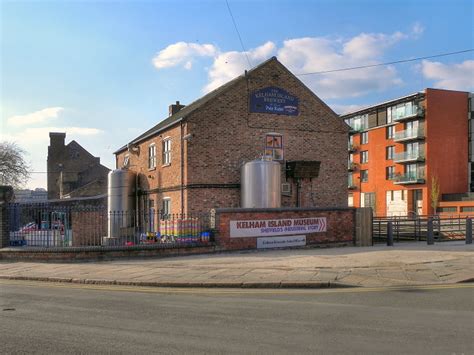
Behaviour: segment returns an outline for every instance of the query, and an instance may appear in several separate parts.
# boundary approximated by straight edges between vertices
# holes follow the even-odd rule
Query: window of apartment
[[[368,180],[368,170],[361,170],[360,173],[360,178],[362,182],[367,182]]]
[[[474,212],[474,206],[461,206],[461,212]]]
[[[386,167],[386,179],[389,180],[393,180],[395,176],[395,167],[393,166],[390,166]]]
[[[167,165],[171,164],[171,139],[169,138],[165,138],[162,142],[162,163],[163,165]]]
[[[349,163],[353,163],[354,161],[354,156],[351,152],[351,154],[349,154]]]
[[[392,139],[394,138],[395,130],[395,126],[387,126],[386,129],[386,139]]]
[[[368,151],[362,151],[360,154],[360,162],[363,163],[367,163],[368,161]]]
[[[354,205],[354,198],[352,193],[349,193],[348,196],[348,207],[353,207]]]
[[[156,148],[155,144],[151,144],[148,148],[148,168],[151,169],[155,168],[156,166]]]
[[[455,206],[450,207],[452,206],[448,207],[437,207],[436,211],[439,212],[446,212],[444,213],[449,212],[455,212],[453,213],[457,212],[457,207]]]
[[[368,142],[368,132],[362,132],[361,135],[361,144],[367,144]]]
[[[354,185],[353,178],[353,174],[351,171],[348,175],[348,187],[353,187]]]
[[[273,159],[274,160],[283,160],[283,139],[282,135],[274,133],[268,133],[270,134],[266,134],[265,141],[265,156]]]
[[[393,160],[394,156],[395,147],[393,146],[390,146],[386,147],[386,159],[389,160]]]
[[[167,197],[164,197],[162,201],[162,208],[161,210],[162,218],[169,218],[169,217],[171,213],[171,198]]]

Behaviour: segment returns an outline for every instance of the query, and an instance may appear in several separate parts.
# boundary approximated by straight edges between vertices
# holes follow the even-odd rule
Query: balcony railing
[[[348,165],[348,171],[355,171],[357,168],[357,163],[353,162],[349,162]]]
[[[357,145],[349,143],[348,146],[348,150],[349,152],[353,152],[357,151],[358,147]]]
[[[424,114],[424,109],[418,106],[414,106],[410,109],[406,109],[404,113],[402,114],[392,114],[392,120],[395,121],[399,121],[416,117],[422,117]]]
[[[350,177],[348,180],[348,189],[356,189],[357,187],[353,181],[352,177],[351,179]]]
[[[415,151],[402,152],[394,154],[394,162],[399,163],[409,162],[416,161],[424,161],[425,157],[423,149],[419,149]]]
[[[393,180],[394,184],[416,184],[425,183],[425,176],[424,171],[420,170],[415,172],[407,173],[399,175],[396,175]]]
[[[395,132],[394,141],[398,142],[403,141],[414,140],[423,139],[425,138],[424,129],[423,127],[418,127],[418,129],[409,129],[397,132]]]

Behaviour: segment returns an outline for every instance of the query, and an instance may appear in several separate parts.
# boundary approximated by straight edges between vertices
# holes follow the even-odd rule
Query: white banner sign
[[[303,234],[321,232],[325,232],[327,229],[326,217],[314,217],[310,218],[286,219],[260,220],[230,221],[230,238],[241,237],[252,237],[273,236],[293,234]]]
[[[278,248],[298,246],[306,246],[306,236],[284,236],[282,237],[265,237],[257,238],[257,249],[274,248]]]

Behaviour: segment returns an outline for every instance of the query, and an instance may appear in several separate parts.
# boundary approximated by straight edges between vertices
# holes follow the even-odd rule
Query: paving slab
[[[99,283],[160,286],[193,287],[331,287],[354,286],[358,287],[445,284],[470,281],[474,281],[474,246],[457,241],[437,244],[430,246],[423,242],[397,244],[393,247],[382,246],[302,249],[249,252],[237,252],[221,254],[186,256],[157,259],[143,259],[73,263],[0,262],[0,278],[7,279],[11,278],[63,282]]]

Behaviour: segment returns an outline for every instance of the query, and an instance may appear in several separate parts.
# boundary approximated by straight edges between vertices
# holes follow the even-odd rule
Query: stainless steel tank
[[[280,163],[274,161],[260,160],[254,160],[244,164],[241,169],[241,207],[246,208],[276,208],[281,207],[281,167]]]
[[[108,175],[108,238],[122,236],[127,229],[133,227],[135,216],[135,208],[134,204],[135,200],[135,186],[136,174],[127,170],[118,169],[110,171]]]

